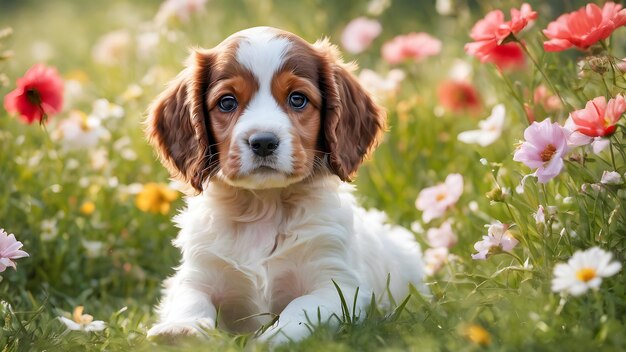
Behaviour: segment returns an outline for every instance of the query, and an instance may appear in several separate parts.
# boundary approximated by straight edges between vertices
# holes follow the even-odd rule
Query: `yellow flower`
[[[106,327],[106,323],[102,321],[98,320],[94,321],[93,316],[87,314],[83,314],[84,308],[83,306],[77,306],[74,310],[72,316],[72,320],[65,317],[58,317],[66,326],[69,330],[84,331],[88,332],[97,331],[103,331]]]
[[[80,70],[76,69],[69,72],[65,75],[65,79],[68,80],[72,80],[77,81],[81,83],[85,83],[89,81],[89,77],[85,71]]]
[[[84,214],[85,215],[91,215],[95,210],[95,205],[94,203],[90,201],[87,201],[83,203],[80,208],[80,212]]]
[[[475,324],[471,324],[464,329],[464,335],[471,341],[476,344],[485,346],[490,345],[491,341],[491,337],[488,331],[479,325]]]
[[[151,183],[144,184],[142,191],[137,194],[135,201],[137,207],[141,210],[145,212],[160,213],[166,215],[170,209],[170,203],[178,198],[178,193],[163,184]]]

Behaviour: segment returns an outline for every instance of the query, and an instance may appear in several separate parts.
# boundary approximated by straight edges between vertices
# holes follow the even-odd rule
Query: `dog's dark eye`
[[[237,108],[238,104],[238,103],[235,97],[231,95],[224,95],[226,96],[221,97],[218,103],[218,108],[223,112],[231,112]]]
[[[304,108],[307,104],[308,103],[308,99],[303,94],[296,92],[289,94],[288,101],[290,106],[294,109],[300,110]]]

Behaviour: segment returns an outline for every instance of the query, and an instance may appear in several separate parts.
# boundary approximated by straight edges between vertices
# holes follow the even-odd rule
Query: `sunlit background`
[[[433,298],[414,297],[394,313],[372,310],[356,323],[341,322],[339,331],[323,327],[293,350],[537,350],[626,349],[626,276],[622,273],[607,275],[600,288],[578,296],[560,292],[551,285],[555,265],[567,262],[577,252],[597,246],[611,253],[622,264],[626,254],[624,116],[618,121],[616,134],[596,137],[562,155],[566,166],[545,185],[528,176],[534,170],[512,159],[530,122],[548,119],[563,126],[569,114],[597,96],[616,98],[625,91],[626,28],[617,28],[611,37],[584,50],[544,51],[542,30],[564,13],[578,10],[586,1],[528,1],[538,15],[512,42],[519,54],[507,68],[469,55],[464,49],[474,25],[490,11],[500,8],[508,21],[511,8],[520,9],[521,1],[304,0],[294,1],[211,0],[125,1],[0,0],[0,98],[17,88],[19,78],[37,63],[55,68],[64,86],[62,110],[47,117],[47,123],[26,123],[6,106],[0,109],[0,225],[22,243],[29,256],[15,259],[16,267],[0,272],[0,350],[151,350],[162,347],[145,339],[146,330],[156,319],[153,309],[159,298],[161,282],[172,273],[181,255],[170,243],[177,231],[170,220],[185,203],[144,138],[141,123],[150,102],[178,72],[192,47],[213,47],[235,31],[265,24],[295,33],[311,42],[326,37],[339,46],[346,61],[356,60],[359,80],[388,111],[389,129],[381,146],[360,170],[356,183],[358,197],[364,205],[385,211],[390,223],[410,227],[425,251]],[[208,344],[215,350],[255,348],[251,336],[214,331],[210,341],[182,342],[190,351]],[[380,30],[358,50],[351,49],[350,39],[342,39],[350,22],[360,17],[376,22]],[[385,54],[385,44],[412,32],[427,34],[428,40],[395,61]],[[440,187],[451,202],[440,209],[427,201],[424,208],[415,202],[427,187]],[[483,251],[477,243],[496,232],[516,242],[511,248],[499,242]],[[517,38],[529,52],[519,50]],[[472,259],[477,252],[487,260]]]

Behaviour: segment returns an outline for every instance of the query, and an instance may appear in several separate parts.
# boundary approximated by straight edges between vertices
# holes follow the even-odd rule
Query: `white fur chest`
[[[232,187],[211,186],[201,195],[187,199],[188,207],[174,219],[182,229],[174,244],[182,250],[183,258],[179,271],[184,272],[188,282],[209,296],[220,311],[222,323],[232,330],[239,331],[254,330],[270,317],[244,318],[261,313],[279,313],[291,300],[309,292],[315,285],[317,267],[314,248],[323,248],[326,254],[325,261],[334,255],[345,260],[348,255],[347,249],[353,232],[352,213],[353,199],[349,192],[337,192],[341,182],[330,178],[315,185],[291,190],[268,190],[257,192],[232,192]],[[325,187],[332,187],[332,192],[323,191]]]

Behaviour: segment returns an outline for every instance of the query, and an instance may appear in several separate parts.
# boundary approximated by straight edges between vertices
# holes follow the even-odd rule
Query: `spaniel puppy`
[[[350,73],[351,67],[342,62],[335,47],[323,40],[312,45],[293,34],[272,28],[258,27],[235,33],[213,49],[193,51],[186,67],[152,105],[146,123],[147,136],[173,177],[193,187],[196,194],[186,198],[187,207],[174,219],[181,231],[174,243],[182,252],[182,261],[174,276],[166,281],[163,299],[159,307],[160,321],[148,331],[148,336],[200,334],[203,329],[218,327],[237,332],[254,331],[277,315],[279,320],[259,337],[274,344],[300,340],[309,335],[309,325],[336,321],[342,312],[336,282],[349,304],[349,311],[362,316],[374,293],[378,305],[389,307],[392,299],[401,300],[408,294],[410,283],[426,294],[420,248],[408,230],[384,224],[384,213],[363,210],[356,204],[349,181],[366,156],[377,145],[385,126],[385,114]]]

